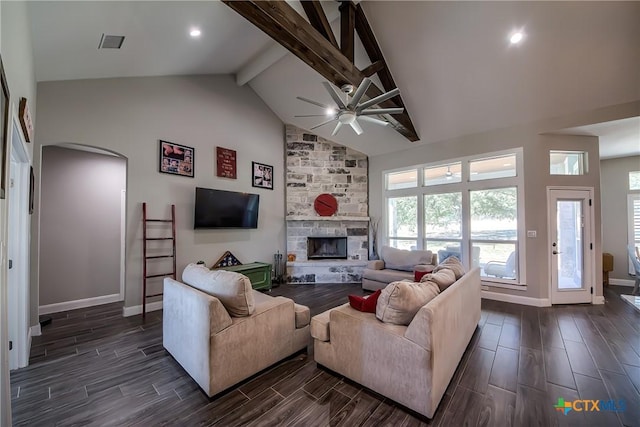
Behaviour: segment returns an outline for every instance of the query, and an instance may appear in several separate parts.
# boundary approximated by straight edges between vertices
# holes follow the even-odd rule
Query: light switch
[[[537,236],[537,231],[535,230],[528,230],[527,233],[527,237],[530,238],[536,238]]]

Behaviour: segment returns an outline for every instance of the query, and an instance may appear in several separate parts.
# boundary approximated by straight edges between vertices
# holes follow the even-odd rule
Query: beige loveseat
[[[374,291],[385,287],[391,282],[403,280],[414,280],[414,271],[431,271],[437,263],[437,254],[434,254],[430,251],[413,251],[403,250],[387,246],[382,246],[380,253],[380,260],[369,261],[363,272],[362,289]]]
[[[310,340],[309,329],[310,313],[307,307],[296,304],[290,299],[282,297],[272,297],[252,289],[250,281],[242,274],[221,270],[210,271],[204,267],[191,264],[184,270],[183,283],[167,278],[164,282],[163,313],[163,346],[210,397],[257,373],[286,357],[306,348]]]
[[[376,319],[376,314],[357,311],[346,304],[313,317],[311,324],[311,333],[314,339],[314,352],[316,362],[429,418],[433,416],[480,319],[481,305],[479,268],[475,268],[464,275],[430,301],[420,308],[408,326],[384,323]]]

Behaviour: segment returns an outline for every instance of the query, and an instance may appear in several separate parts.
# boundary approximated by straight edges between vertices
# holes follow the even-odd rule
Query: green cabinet
[[[271,264],[258,262],[226,267],[220,267],[225,270],[237,272],[243,274],[248,277],[252,284],[253,289],[260,290],[270,290],[272,286],[271,273]]]

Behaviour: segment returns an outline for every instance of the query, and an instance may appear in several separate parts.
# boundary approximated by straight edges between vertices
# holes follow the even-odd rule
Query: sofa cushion
[[[432,252],[428,251],[416,250],[412,251],[399,249],[388,246],[383,246],[381,250],[381,257],[385,264],[385,268],[397,270],[413,272],[414,270],[414,266],[418,264],[430,264],[432,260]]]
[[[378,270],[364,269],[363,274],[363,278],[380,282],[388,284],[389,283],[405,279],[413,280],[414,276],[413,272],[409,272],[397,270],[386,269],[382,270]]]
[[[182,273],[182,281],[187,284],[219,299],[231,316],[238,317],[243,317],[250,316],[255,311],[254,296],[250,280],[245,276],[239,273],[222,270],[210,270],[203,265],[189,264]]]
[[[377,303],[376,312],[376,317],[383,322],[388,323],[402,325],[409,325],[413,318],[420,308],[437,296],[440,292],[437,284],[430,282],[419,283],[404,281],[400,281],[391,283],[383,289]]]
[[[456,257],[450,256],[439,264],[433,271],[434,274],[441,270],[446,269],[453,271],[456,280],[463,276],[466,272],[465,268],[461,261]]]
[[[453,284],[456,280],[455,274],[452,270],[448,269],[442,269],[437,272],[428,274],[422,277],[421,282],[432,282],[436,284],[441,292]]]
[[[308,307],[300,304],[294,304],[295,316],[295,321],[296,329],[302,328],[310,324],[310,311]]]
[[[366,297],[354,295],[348,295],[349,302],[352,308],[363,312],[376,313],[377,301],[382,291],[379,289],[372,294]]]
[[[330,314],[332,309],[324,311],[323,313],[314,316],[311,320],[310,326],[310,332],[312,337],[320,341],[326,342],[330,341]]]

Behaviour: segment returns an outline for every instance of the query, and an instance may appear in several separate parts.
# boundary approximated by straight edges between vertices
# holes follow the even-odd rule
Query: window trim
[[[526,233],[525,210],[525,196],[523,147],[516,148],[447,159],[399,168],[390,169],[382,171],[382,194],[384,220],[381,239],[381,244],[389,244],[388,203],[388,198],[408,196],[418,196],[418,206],[417,210],[418,220],[416,244],[417,249],[424,249],[424,243],[427,239],[424,232],[424,195],[433,194],[461,192],[463,213],[461,232],[461,239],[462,258],[466,260],[465,265],[469,267],[471,259],[470,212],[470,191],[477,190],[488,190],[507,187],[517,187],[517,222],[518,280],[507,280],[494,277],[482,276],[482,282],[492,286],[501,287],[507,287],[521,290],[526,289]],[[508,154],[516,155],[516,176],[473,181],[470,180],[470,161],[503,156]],[[435,167],[454,163],[461,162],[461,181],[428,186],[424,185],[424,168]],[[386,177],[388,173],[399,172],[418,168],[418,187],[393,190],[388,190],[386,186]]]
[[[636,200],[640,201],[640,192],[636,191],[628,194],[627,199],[627,217],[628,239],[628,244],[637,244],[634,240],[634,223],[633,219],[634,215],[633,208],[634,201]],[[631,276],[635,274],[635,270],[631,261],[631,260],[627,254],[628,272]]]

